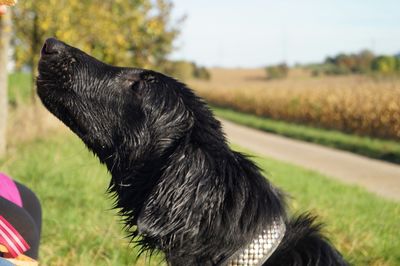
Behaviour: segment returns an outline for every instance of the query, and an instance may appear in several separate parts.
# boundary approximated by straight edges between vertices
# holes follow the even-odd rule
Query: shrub
[[[197,67],[195,64],[194,73],[194,77],[198,79],[206,80],[210,80],[211,76],[209,71],[204,67]]]
[[[392,56],[380,56],[376,58],[375,59],[372,63],[372,69],[377,72],[381,74],[391,74],[397,71],[398,69],[398,60],[396,57]]]
[[[289,70],[289,67],[284,63],[281,64],[272,66],[270,66],[266,67],[266,72],[268,80],[269,79],[279,79],[286,78],[288,74]]]
[[[192,62],[181,60],[179,61],[170,61],[167,63],[167,67],[163,70],[163,72],[176,78],[183,81],[186,81],[193,78],[200,79],[209,80],[211,76],[209,72],[205,67],[201,67]]]
[[[181,61],[172,61],[168,62],[168,65],[164,71],[166,74],[174,77],[180,80],[184,81],[188,80],[193,77],[194,68],[192,63],[187,61],[179,60]]]

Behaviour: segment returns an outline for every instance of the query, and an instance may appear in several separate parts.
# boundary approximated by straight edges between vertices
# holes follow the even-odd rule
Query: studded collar
[[[286,229],[285,223],[283,219],[279,217],[275,219],[269,226],[265,228],[259,236],[252,240],[252,242],[242,249],[238,251],[226,261],[223,265],[230,266],[259,266],[266,262],[279,245],[283,239]]]

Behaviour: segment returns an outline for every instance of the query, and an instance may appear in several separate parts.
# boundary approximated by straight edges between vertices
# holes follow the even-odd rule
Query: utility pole
[[[8,111],[8,96],[7,92],[8,84],[8,71],[7,71],[10,40],[12,27],[11,26],[11,12],[9,11],[0,16],[0,158],[4,156],[6,151],[6,143],[7,145],[6,136],[7,125]]]

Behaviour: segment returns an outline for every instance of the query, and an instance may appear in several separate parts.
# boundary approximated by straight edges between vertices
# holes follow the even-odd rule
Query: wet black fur
[[[320,233],[320,226],[315,224],[313,216],[305,215],[291,219],[287,218],[282,193],[270,184],[257,167],[244,155],[231,150],[226,141],[220,125],[204,102],[183,84],[174,79],[150,70],[114,67],[103,63],[70,46],[51,40],[46,46],[53,45],[48,54],[45,47],[39,64],[38,93],[44,105],[77,134],[108,168],[112,176],[109,189],[116,197],[115,207],[119,209],[128,231],[145,250],[158,250],[163,252],[170,265],[219,265],[239,249],[246,245],[268,225],[273,217],[283,216],[287,223],[287,231],[283,241],[265,265],[346,265],[341,256]]]

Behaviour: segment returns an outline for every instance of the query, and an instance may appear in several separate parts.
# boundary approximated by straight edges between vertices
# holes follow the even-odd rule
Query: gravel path
[[[304,167],[334,178],[346,183],[360,185],[369,191],[391,200],[400,201],[400,166],[398,165],[372,159],[344,151],[337,150],[319,145],[291,139],[242,126],[229,122],[225,120],[221,120],[225,133],[230,141],[244,147],[248,148],[256,153]]]

